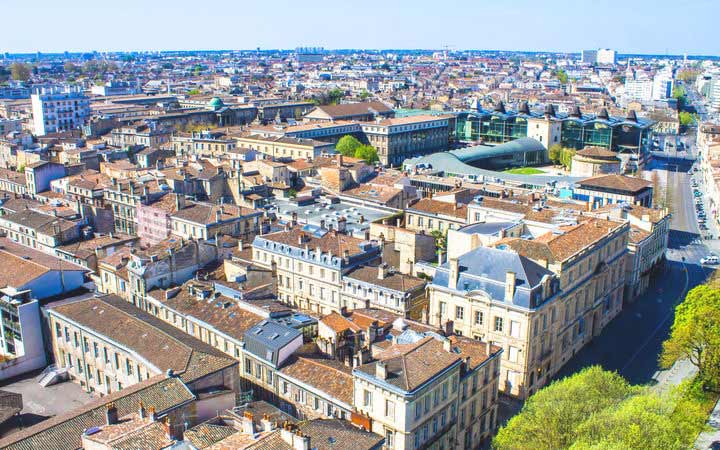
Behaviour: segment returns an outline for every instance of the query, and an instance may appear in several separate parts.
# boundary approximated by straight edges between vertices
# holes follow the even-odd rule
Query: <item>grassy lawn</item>
[[[516,174],[527,175],[532,175],[541,174],[545,173],[541,170],[535,168],[529,167],[519,167],[521,168],[516,168],[505,170],[504,173]]]

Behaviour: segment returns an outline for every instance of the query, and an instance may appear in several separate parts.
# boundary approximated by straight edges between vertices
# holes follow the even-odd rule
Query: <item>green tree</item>
[[[192,90],[188,91],[188,95],[197,95],[201,93],[202,92],[198,89],[190,89]]]
[[[562,69],[558,69],[555,73],[555,75],[558,80],[561,84],[567,84],[568,80],[568,76],[566,72]]]
[[[333,88],[335,89],[330,90],[327,95],[328,103],[332,105],[339,103],[339,102],[345,95],[344,91],[338,88]]]
[[[364,90],[359,94],[359,98],[362,100],[365,100],[369,98],[370,97],[370,93],[366,90]]]
[[[576,439],[578,428],[587,420],[609,407],[615,407],[632,395],[638,393],[640,388],[634,387],[617,374],[605,371],[595,366],[583,370],[573,375],[553,383],[537,392],[527,400],[520,413],[513,417],[505,426],[500,429],[493,443],[496,450],[552,450],[569,448]]]
[[[560,157],[562,150],[562,146],[559,144],[554,144],[549,147],[548,152],[548,157],[550,161],[556,164],[560,164]]]
[[[681,390],[663,394],[645,389],[644,393],[631,397],[619,404],[618,408],[608,408],[596,414],[577,428],[577,437],[570,449],[574,450],[605,449],[643,450],[648,449],[679,450],[688,448],[688,444],[694,441],[698,430],[702,428],[706,417],[700,403],[688,401],[683,397]]]
[[[442,231],[436,229],[431,231],[430,234],[435,238],[436,252],[439,253],[443,253],[447,251],[448,235],[447,231],[443,233]]]
[[[336,150],[344,156],[354,157],[357,149],[363,145],[358,139],[351,135],[346,135],[340,138],[336,146]]]
[[[68,61],[64,63],[63,68],[66,73],[74,73],[78,71],[79,69],[76,65],[69,61]]]
[[[17,62],[10,65],[10,70],[11,76],[13,80],[22,81],[29,81],[32,71],[31,67],[26,64]]]
[[[373,146],[369,145],[362,145],[355,150],[354,157],[360,159],[364,160],[367,164],[373,164],[379,161],[379,157],[377,151]]]
[[[660,359],[661,364],[665,367],[670,367],[678,359],[686,359],[698,368],[698,379],[708,389],[718,390],[720,380],[720,290],[704,285],[693,288],[686,296],[683,302],[676,307],[674,320],[670,336],[663,344],[663,349]]]
[[[678,115],[679,117],[679,121],[681,126],[685,127],[689,127],[695,125],[696,121],[696,115],[689,112],[684,111],[680,111]]]

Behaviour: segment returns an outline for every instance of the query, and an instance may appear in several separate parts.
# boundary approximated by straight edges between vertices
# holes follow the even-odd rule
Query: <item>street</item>
[[[675,210],[672,217],[666,266],[662,272],[654,276],[647,292],[631,302],[626,302],[623,312],[606,327],[603,332],[565,364],[554,378],[562,378],[588,366],[597,364],[608,370],[616,371],[633,383],[653,383],[659,367],[658,360],[663,341],[667,338],[673,319],[674,307],[682,300],[689,289],[703,282],[712,269],[701,266],[698,261],[708,253],[707,247],[699,240],[697,223],[692,198],[689,175],[685,171],[670,172],[668,182],[673,184],[672,200]]]

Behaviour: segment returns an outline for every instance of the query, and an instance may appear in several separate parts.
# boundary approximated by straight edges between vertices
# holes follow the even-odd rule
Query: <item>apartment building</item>
[[[79,128],[83,125],[90,114],[89,102],[79,87],[61,86],[36,88],[31,96],[34,135],[43,136],[50,133],[60,132]]]
[[[626,284],[625,299],[631,301],[649,288],[651,275],[663,264],[668,245],[671,214],[665,209],[652,209],[636,205],[618,204],[596,209],[591,213],[597,217],[627,221],[630,226],[628,241],[628,252],[626,266]]]
[[[499,250],[515,252],[552,272],[558,279],[557,298],[531,317],[524,327],[520,322],[520,335],[529,340],[527,346],[529,367],[537,368],[525,379],[510,371],[510,385],[505,385],[507,393],[525,397],[546,384],[550,377],[560,369],[568,359],[600,333],[609,322],[621,311],[623,306],[629,233],[631,228],[628,223],[592,218],[584,218],[574,225],[562,226],[533,238],[512,237],[500,240],[494,245]],[[517,333],[510,322],[512,318],[506,317],[488,324],[483,316],[483,323],[513,337]],[[434,303],[431,295],[431,311]]]
[[[407,229],[418,232],[423,231],[429,234],[433,231],[437,231],[444,233],[452,229],[458,229],[467,224],[468,218],[468,209],[466,204],[457,203],[453,198],[451,202],[438,200],[430,198],[423,198],[412,204],[405,210],[405,223]]]
[[[219,235],[227,235],[239,238],[249,243],[260,231],[260,222],[263,215],[263,211],[227,204],[191,203],[185,204],[181,198],[180,208],[170,215],[170,228],[171,234],[187,239],[214,239]]]
[[[184,333],[126,302],[117,296],[105,296],[76,301],[48,309],[53,352],[58,365],[67,368],[72,380],[78,383],[89,392],[97,392],[104,396],[165,373],[179,377],[192,392],[206,391],[213,387],[224,400],[225,409],[235,407],[235,394],[239,391],[238,362],[203,342]]]
[[[343,304],[348,304],[348,310],[354,310],[364,308],[375,308],[389,311],[406,318],[412,311],[417,312],[424,303],[425,297],[425,280],[413,276],[400,273],[389,267],[385,262],[377,266],[361,266],[347,272],[342,278],[341,296]]]
[[[402,164],[405,159],[418,156],[448,150],[450,135],[449,116],[420,115],[407,117],[385,119],[361,124],[362,131],[370,145],[377,149],[380,161],[383,165],[397,166]]]
[[[177,133],[173,134],[170,140],[172,149],[176,155],[198,155],[217,156],[227,154],[237,148],[237,144],[233,138],[228,136],[223,132],[199,131],[201,132],[181,133]]]
[[[74,221],[65,219],[54,214],[47,214],[33,210],[28,209],[6,214],[0,216],[0,230],[11,240],[28,247],[42,251],[49,254],[54,254],[56,247],[80,239],[80,229],[84,221]]]
[[[446,448],[471,448],[486,444],[497,425],[497,394],[501,349],[481,342],[461,337],[447,338],[434,333],[420,333],[406,329],[393,339],[391,344],[378,353],[374,361],[361,365],[353,370],[354,382],[353,400],[358,413],[371,418],[371,431],[385,437],[385,447],[389,449]]]
[[[136,235],[138,231],[137,216],[137,206],[141,203],[146,202],[150,202],[161,197],[169,192],[166,186],[161,185],[155,182],[142,183],[134,180],[125,180],[121,181],[112,177],[110,186],[104,189],[104,203],[112,210],[114,218],[114,228],[116,232],[127,234]]]
[[[489,247],[479,247],[456,258],[452,258],[436,270],[435,276],[428,289],[430,298],[429,322],[436,326],[448,327],[447,322],[452,322],[452,328],[456,334],[493,343],[504,350],[500,378],[500,389],[508,394],[520,395],[524,386],[530,386],[530,380],[540,368],[530,350],[543,354],[549,350],[549,343],[541,339],[539,348],[532,348],[531,326],[539,316],[550,315],[551,306],[557,298],[560,282],[552,272],[527,258],[516,253]]]
[[[171,134],[169,130],[158,128],[152,125],[148,125],[144,124],[137,124],[129,125],[113,129],[107,141],[109,145],[116,147],[134,147],[138,146],[151,147],[158,147],[163,144],[169,142]]]
[[[332,153],[335,149],[335,145],[331,143],[319,141],[313,139],[305,138],[278,136],[266,137],[256,134],[249,134],[235,138],[238,148],[242,149],[253,150],[275,159],[285,158],[296,159],[315,159],[326,153]]]
[[[363,240],[335,231],[318,230],[314,233],[307,232],[298,226],[289,230],[258,236],[253,240],[253,261],[262,267],[271,268],[277,276],[278,294],[279,300],[286,304],[324,314],[353,306],[340,294],[343,288],[342,277],[346,271],[364,264],[379,260],[380,248],[377,242]]]

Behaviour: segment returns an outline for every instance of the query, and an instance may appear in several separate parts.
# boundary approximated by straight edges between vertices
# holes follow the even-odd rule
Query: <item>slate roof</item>
[[[477,290],[486,292],[493,301],[504,302],[506,277],[508,272],[514,272],[516,276],[516,287],[512,304],[531,309],[535,304],[533,296],[541,292],[541,282],[544,276],[553,276],[552,272],[541,266],[529,258],[512,251],[486,247],[479,247],[459,257],[459,275],[456,289],[460,291],[473,291]],[[449,262],[445,262],[442,266],[438,267],[432,285],[448,288],[450,269]]]
[[[105,405],[114,402],[120,417],[133,413],[137,408],[141,400],[146,408],[154,407],[158,415],[163,415],[196,398],[179,378],[168,378],[162,374],[97,399],[68,413],[55,416],[0,440],[0,448],[14,450],[64,449],[81,447],[81,435],[84,430],[95,426],[100,427],[105,424]]]

